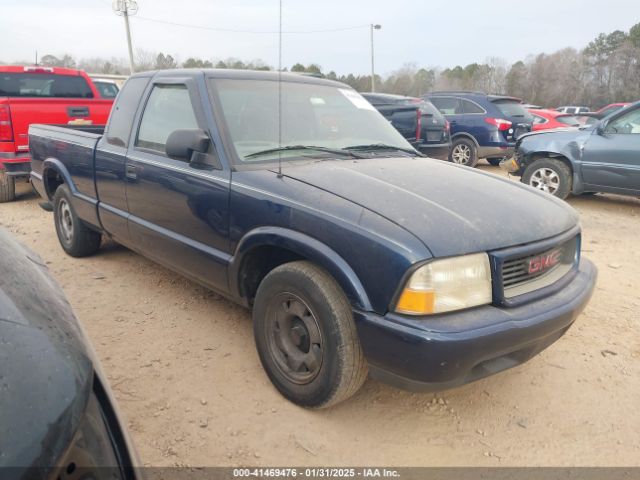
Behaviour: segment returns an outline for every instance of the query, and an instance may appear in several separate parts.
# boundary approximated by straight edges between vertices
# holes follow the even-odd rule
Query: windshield
[[[239,160],[244,163],[272,161],[280,155],[283,161],[312,156],[316,157],[329,156],[336,158],[328,149],[339,150],[355,146],[372,145],[384,145],[401,149],[413,150],[411,146],[372,105],[359,94],[348,87],[340,88],[334,86],[282,81],[281,88],[282,117],[280,138],[278,113],[279,93],[278,82],[265,80],[211,79],[212,84],[217,94],[228,132]],[[282,151],[279,147],[321,147],[317,149],[290,148]],[[338,158],[352,158],[348,154]]]

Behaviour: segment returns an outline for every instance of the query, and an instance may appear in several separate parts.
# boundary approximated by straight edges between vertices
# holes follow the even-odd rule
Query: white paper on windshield
[[[358,108],[361,109],[372,110],[376,110],[366,99],[356,92],[352,90],[346,89],[340,89],[338,90]]]

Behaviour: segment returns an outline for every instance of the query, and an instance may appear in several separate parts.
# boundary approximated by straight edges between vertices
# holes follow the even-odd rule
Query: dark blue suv
[[[521,135],[531,130],[533,117],[524,109],[520,98],[497,95],[488,95],[481,92],[453,91],[427,93],[424,98],[430,100],[445,116],[450,123],[452,142],[450,160],[456,163],[474,167],[480,158],[485,158],[493,165],[498,165],[501,159],[513,153],[516,139]]]

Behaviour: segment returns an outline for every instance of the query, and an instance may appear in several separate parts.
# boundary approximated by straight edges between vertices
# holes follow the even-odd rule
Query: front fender
[[[300,232],[280,227],[259,227],[250,231],[240,240],[229,266],[229,282],[232,294],[237,297],[241,297],[239,273],[247,254],[257,247],[268,246],[283,248],[305,258],[326,270],[338,283],[354,308],[366,311],[371,311],[372,307],[367,294],[361,282],[349,264],[333,250],[321,242]]]

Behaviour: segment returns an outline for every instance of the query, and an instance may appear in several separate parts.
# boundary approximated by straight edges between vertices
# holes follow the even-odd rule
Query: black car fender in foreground
[[[133,468],[137,463],[137,457],[119,416],[112,396],[94,353],[63,292],[49,273],[47,266],[37,254],[18,243],[6,230],[0,228],[0,441],[0,467],[3,478],[57,478],[57,470],[70,468],[89,472],[96,467],[112,467],[109,478],[138,478]]]

